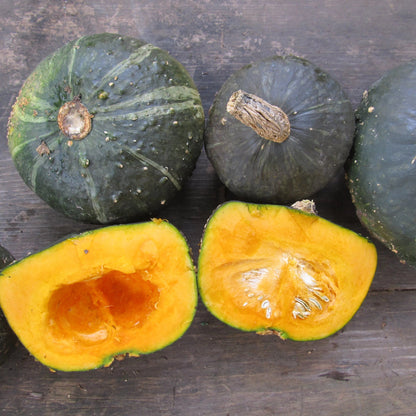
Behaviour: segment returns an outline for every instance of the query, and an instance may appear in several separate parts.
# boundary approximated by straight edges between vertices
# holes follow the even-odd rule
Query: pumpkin
[[[223,184],[238,198],[250,201],[287,204],[306,198],[323,188],[342,167],[349,153],[352,143],[354,128],[354,116],[352,106],[339,84],[330,75],[303,58],[292,56],[273,56],[243,67],[228,78],[217,94],[210,109],[205,136],[205,146],[208,157]]]
[[[360,220],[373,236],[382,242],[397,255],[401,261],[416,267],[416,226],[413,205],[416,200],[416,98],[414,93],[416,89],[416,59],[392,69],[377,81],[366,91],[356,112],[357,124],[354,148],[346,170],[348,186]]]
[[[35,358],[52,369],[64,371],[82,371],[110,365],[115,356],[147,354],[163,348],[177,340],[186,330],[192,322],[197,303],[197,292],[195,272],[186,241],[180,232],[166,221],[156,220],[128,225],[113,225],[82,233],[59,242],[51,247],[29,256],[5,268],[0,275],[0,303],[9,323],[22,343]]]
[[[1,309],[0,310],[0,364],[2,364],[7,358],[13,349],[16,344],[16,337],[14,333],[11,329]],[[8,250],[1,246],[0,247],[0,270],[15,260]]]
[[[206,226],[202,240],[198,268],[198,284],[201,297],[208,310],[222,322],[244,331],[252,331],[262,334],[276,334],[283,338],[301,341],[325,338],[342,328],[356,312],[367,294],[376,269],[377,255],[374,245],[365,238],[349,230],[328,221],[312,213],[285,206],[229,201],[219,206],[213,213]]]
[[[82,37],[67,44],[42,61],[24,83],[9,118],[8,131],[9,148],[16,167],[26,184],[41,198],[58,211],[78,221],[101,224],[132,221],[137,218],[146,217],[161,208],[176,195],[192,172],[203,146],[204,114],[198,90],[184,67],[164,50],[140,40],[115,34],[103,33]]]

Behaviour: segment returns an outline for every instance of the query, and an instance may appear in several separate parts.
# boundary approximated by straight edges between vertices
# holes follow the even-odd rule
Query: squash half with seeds
[[[164,50],[137,39],[106,33],[82,37],[69,43],[42,61],[25,82],[13,107],[8,126],[8,139],[10,151],[16,167],[26,184],[53,208],[74,219],[85,222],[103,224],[128,221],[152,214],[169,201],[181,188],[193,170],[202,148],[204,124],[204,114],[198,90],[186,69]]]
[[[202,239],[198,270],[198,281],[201,297],[208,310],[221,321],[244,331],[254,331],[262,334],[275,333],[281,337],[301,341],[325,338],[342,328],[358,310],[368,291],[376,269],[377,255],[374,245],[365,238],[353,232],[328,221],[312,213],[307,213],[297,209],[275,205],[261,205],[232,201],[217,208],[208,222]]]

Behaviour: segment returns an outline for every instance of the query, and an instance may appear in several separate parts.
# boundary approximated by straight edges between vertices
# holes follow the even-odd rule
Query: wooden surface
[[[416,412],[416,270],[402,264],[378,243],[379,266],[370,291],[360,310],[342,331],[324,340],[300,343],[240,332],[219,322],[200,304],[193,324],[181,339],[166,349],[147,356],[115,362],[111,367],[83,373],[53,373],[36,362],[20,344],[6,363],[0,367],[0,415],[246,415],[254,416],[271,415],[353,415],[414,416]],[[280,0],[150,0],[146,1],[118,0],[65,1],[61,0],[0,0],[0,216],[0,242],[18,258],[39,250],[68,234],[92,228],[65,218],[47,206],[26,188],[13,166],[6,144],[6,125],[11,106],[22,83],[40,60],[68,41],[85,34],[109,31],[139,37],[167,50],[184,64],[197,84],[207,113],[215,93],[228,76],[244,64],[277,53],[295,53],[312,61],[333,75],[341,83],[356,108],[364,90],[387,70],[416,56],[416,4],[414,0],[328,0],[306,1]],[[189,241],[196,261],[199,242],[206,219],[219,203],[232,198],[218,180],[206,157],[202,153],[195,172],[182,193],[159,214],[181,229]],[[314,197],[321,215],[335,222],[365,234],[357,219],[340,173],[327,188]]]

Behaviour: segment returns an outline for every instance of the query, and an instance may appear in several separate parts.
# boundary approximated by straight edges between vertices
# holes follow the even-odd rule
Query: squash
[[[14,333],[11,329],[1,309],[0,310],[0,364],[4,363],[15,346],[17,341],[16,337]],[[14,261],[14,257],[10,253],[8,250],[1,246],[0,247],[0,270],[6,266]]]
[[[41,198],[58,211],[73,219],[88,223],[107,224],[132,221],[141,218],[147,218],[166,204],[176,195],[192,172],[203,147],[204,114],[198,90],[185,68],[164,50],[140,40],[115,34],[102,33],[82,37],[67,44],[42,61],[24,83],[9,118],[8,131],[9,148],[16,167],[26,184]]]
[[[303,58],[292,56],[273,56],[243,67],[228,78],[217,94],[210,109],[205,136],[205,146],[208,157],[223,184],[239,199],[247,201],[288,204],[306,198],[323,188],[343,166],[352,145],[354,126],[354,116],[351,104],[339,85],[330,75]]]
[[[416,95],[416,59],[394,68],[385,74],[366,91],[356,112],[357,122],[354,149],[346,167],[347,182],[359,219],[371,234],[396,254],[400,260],[412,266],[416,266],[416,224],[413,206],[416,200]]]
[[[239,201],[229,201],[219,206],[213,213],[206,226],[202,240],[198,268],[198,282],[200,295],[208,310],[222,322],[244,331],[252,331],[262,334],[276,334],[283,338],[301,341],[325,338],[342,328],[358,310],[368,291],[376,269],[377,255],[374,245],[365,238],[353,232],[328,221],[312,213],[285,206],[247,203]]]
[[[196,277],[188,246],[182,234],[172,225],[165,221],[156,220],[128,225],[113,225],[86,232],[66,239],[46,249],[16,262],[3,270],[0,277],[0,303],[9,323],[22,343],[35,358],[52,369],[64,371],[82,371],[110,365],[115,356],[147,354],[163,348],[177,340],[187,330],[193,319],[197,303]]]

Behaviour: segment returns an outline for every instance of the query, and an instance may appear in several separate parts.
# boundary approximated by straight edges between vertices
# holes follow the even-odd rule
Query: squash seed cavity
[[[136,330],[141,327],[152,313],[156,310],[160,295],[159,288],[148,280],[149,270],[141,270],[131,274],[127,274],[114,270],[99,276],[95,276],[83,281],[61,286],[52,293],[48,303],[48,329],[51,339],[65,347],[66,342],[80,346],[88,347],[123,337],[128,331]]]
[[[243,312],[254,313],[261,318],[271,322],[287,314],[294,320],[319,319],[335,300],[337,291],[335,275],[330,265],[324,262],[312,261],[307,260],[301,255],[278,250],[273,257],[246,259],[237,261],[220,266],[217,270],[223,277],[223,283],[233,303]]]

